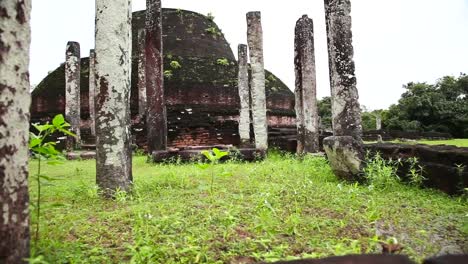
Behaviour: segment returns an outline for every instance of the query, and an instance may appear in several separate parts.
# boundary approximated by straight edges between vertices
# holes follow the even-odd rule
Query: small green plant
[[[419,187],[423,186],[422,185],[424,180],[426,180],[426,179],[423,175],[423,167],[418,164],[420,160],[416,157],[411,157],[406,160],[409,164],[409,169],[408,174],[410,182],[410,184]]]
[[[208,33],[214,36],[221,36],[222,34],[216,27],[212,26],[204,30]]]
[[[229,152],[219,150],[218,148],[213,148],[212,151],[205,150],[201,151],[201,155],[202,154],[208,159],[209,163],[198,163],[197,166],[202,169],[206,169],[210,168],[211,174],[211,185],[210,189],[212,195],[213,192],[214,178],[214,168],[213,170],[214,165],[218,164],[221,159],[222,158],[230,154],[229,153]]]
[[[267,77],[267,81],[268,80],[272,82],[276,82],[278,80],[271,74]]]
[[[364,174],[369,183],[375,188],[381,189],[385,189],[392,186],[395,186],[400,180],[396,173],[396,167],[392,160],[388,161],[381,157],[380,153],[377,152],[372,158],[369,151],[366,155],[366,166],[364,169]]]
[[[171,61],[170,64],[171,68],[176,69],[178,69],[182,67],[179,62],[174,60],[175,61]]]
[[[217,59],[217,64],[223,66],[228,66],[229,64],[229,60],[226,58],[219,58],[221,59]]]
[[[165,70],[163,74],[165,78],[171,79],[173,77],[173,73],[172,70]]]
[[[213,14],[211,13],[213,12],[209,12],[206,17],[207,17],[207,19],[213,22],[215,18]]]
[[[37,200],[35,205],[36,207],[36,219],[35,242],[36,246],[39,238],[40,219],[41,209],[41,191],[42,181],[51,182],[57,179],[41,174],[41,161],[47,161],[47,164],[54,165],[60,164],[64,159],[63,154],[56,150],[56,141],[50,141],[50,136],[57,132],[74,137],[76,136],[67,129],[71,125],[65,121],[64,117],[61,114],[54,117],[51,124],[47,123],[42,125],[34,124],[33,125],[38,132],[36,133],[30,132],[29,148],[33,155],[38,161],[37,173],[31,177],[37,181]]]

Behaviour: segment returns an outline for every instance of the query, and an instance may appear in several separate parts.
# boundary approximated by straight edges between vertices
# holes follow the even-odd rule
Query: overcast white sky
[[[468,0],[352,0],[352,8],[354,43],[358,85],[361,104],[371,109],[385,108],[397,101],[403,91],[402,85],[411,81],[433,82],[444,75],[457,75],[461,72],[468,73]],[[184,9],[206,14],[210,12],[214,14],[216,23],[220,26],[236,55],[238,43],[246,43],[246,29],[245,14],[249,11],[261,11],[264,34],[265,67],[273,72],[292,89],[294,88],[294,73],[293,58],[294,28],[296,20],[306,13],[314,20],[318,87],[318,97],[329,95],[328,69],[323,0],[290,0],[286,1],[258,0],[229,0],[225,1],[213,0],[163,0],[163,7]],[[31,84],[37,84],[51,71],[64,61],[65,47],[68,40],[80,41],[82,57],[88,57],[90,49],[94,47],[94,0],[33,0],[31,64]],[[145,9],[146,0],[133,0],[133,11]]]

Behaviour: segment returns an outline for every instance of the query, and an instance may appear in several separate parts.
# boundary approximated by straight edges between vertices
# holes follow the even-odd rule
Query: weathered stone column
[[[66,101],[65,106],[65,112],[66,120],[70,123],[71,127],[70,130],[77,135],[74,137],[67,137],[67,150],[71,151],[74,148],[79,148],[81,139],[80,135],[81,113],[80,106],[81,108],[80,99],[80,77],[81,69],[80,44],[76,42],[68,42],[66,49],[65,74],[65,97]]]
[[[146,83],[146,75],[145,66],[146,68],[145,45],[146,42],[145,37],[145,29],[138,31],[138,95],[139,109],[139,113],[140,117],[145,117],[146,115],[147,104]]]
[[[130,104],[131,70],[131,0],[96,0],[96,32],[95,36],[96,42],[96,79],[98,94],[96,104],[97,164],[96,181],[106,197],[111,197],[116,190],[129,191],[132,183],[132,166],[130,142]]]
[[[247,45],[241,44],[238,47],[238,63],[239,67],[238,78],[238,89],[240,100],[240,105],[239,128],[239,133],[241,142],[241,146],[246,146],[250,145],[250,92],[248,70],[248,62]]]
[[[147,103],[147,122],[148,144],[148,152],[166,150],[167,144],[167,117],[164,92],[163,80],[163,58],[162,54],[163,50],[162,43],[162,19],[161,0],[147,0],[146,19],[146,45],[145,49],[146,57],[146,81]]]
[[[376,130],[381,130],[382,128],[382,119],[380,115],[381,114],[377,114],[375,115],[376,119]]]
[[[354,53],[352,43],[351,18],[351,5],[350,0],[324,0],[325,5],[329,59],[331,93],[332,97],[332,119],[334,136],[324,139],[324,147],[333,170],[335,174],[342,178],[349,179],[356,179],[361,171],[363,155],[362,142],[361,110],[358,100],[358,91],[356,87],[355,65],[353,58]]]
[[[305,15],[297,21],[295,31],[295,73],[296,77],[295,94],[295,105],[298,135],[297,154],[310,153],[315,153],[319,151],[319,120],[316,93],[316,78],[315,55],[313,21]]]
[[[31,101],[29,75],[30,26],[31,0],[1,0],[0,5],[0,263],[26,263],[23,259],[29,257],[29,208],[28,181],[28,149],[30,106]]]
[[[252,112],[256,148],[260,150],[267,150],[268,146],[268,128],[266,110],[265,78],[263,54],[263,34],[261,22],[261,12],[250,12],[246,14],[247,20],[247,38],[248,42],[252,75],[251,80]]]
[[[96,134],[95,124],[96,116],[95,106],[96,104],[96,92],[95,61],[96,57],[95,50],[91,48],[90,52],[89,61],[89,105],[90,119],[91,133],[94,137]]]

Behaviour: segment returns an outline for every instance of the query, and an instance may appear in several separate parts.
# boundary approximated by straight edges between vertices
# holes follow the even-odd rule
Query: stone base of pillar
[[[354,181],[355,180],[363,180],[362,170],[364,163],[364,152],[362,142],[356,140],[350,136],[332,136],[324,139],[323,144],[325,152],[333,171],[335,175],[342,179]]]
[[[211,150],[211,147],[202,147],[204,148],[188,149],[182,149],[184,150],[175,149],[164,151],[153,151],[151,156],[151,160],[156,163],[170,162],[178,160],[184,162],[190,162],[204,160],[205,158],[203,154],[201,154],[201,150]],[[252,161],[263,160],[266,156],[266,152],[264,151],[253,148],[227,149],[219,149],[223,151],[228,151],[231,153],[222,159],[223,160],[235,159],[239,160],[248,161]]]

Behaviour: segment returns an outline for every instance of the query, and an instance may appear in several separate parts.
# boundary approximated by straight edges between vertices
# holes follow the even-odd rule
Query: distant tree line
[[[462,73],[459,77],[447,76],[440,79],[434,84],[420,83],[415,83],[411,82],[404,86],[406,90],[397,104],[391,105],[388,110],[379,110],[369,111],[363,106],[362,119],[363,130],[374,130],[376,127],[376,117],[380,116],[382,120],[382,128],[386,130],[392,130],[436,132],[451,133],[454,137],[463,138],[468,138],[468,75]],[[328,131],[331,127],[331,102],[330,97],[324,97],[319,103],[319,109],[322,125]]]

